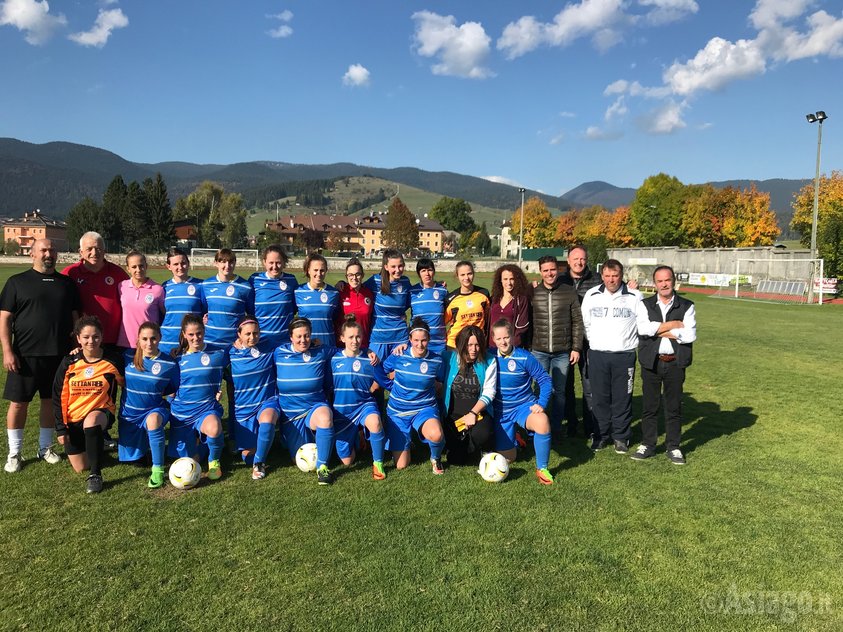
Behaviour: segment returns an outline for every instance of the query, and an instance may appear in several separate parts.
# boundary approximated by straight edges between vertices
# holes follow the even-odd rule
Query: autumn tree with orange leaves
[[[557,244],[555,237],[556,226],[551,214],[546,205],[539,197],[535,196],[530,198],[525,202],[523,210],[523,227],[524,231],[523,248],[551,247]],[[511,234],[515,240],[519,239],[521,228],[521,207],[512,215],[511,224]]]
[[[717,247],[747,247],[771,245],[780,233],[775,214],[769,207],[771,198],[768,193],[759,193],[753,184],[748,190],[740,190],[730,187],[719,189],[707,184],[689,187],[689,195],[683,207],[681,227],[682,237],[681,246],[698,248]]]
[[[817,240],[818,256],[824,259],[824,272],[826,276],[835,276],[843,274],[843,172],[833,171],[831,176],[820,176],[818,207]],[[813,212],[814,184],[808,184],[800,190],[793,203],[794,214],[791,224],[791,229],[801,232],[801,242],[805,247],[810,247]]]

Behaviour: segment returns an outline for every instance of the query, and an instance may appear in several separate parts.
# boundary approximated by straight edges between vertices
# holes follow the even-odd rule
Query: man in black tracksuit
[[[645,460],[654,455],[658,434],[658,416],[663,392],[666,436],[665,440],[667,455],[671,462],[678,465],[685,465],[685,459],[680,449],[681,433],[681,401],[686,368],[692,363],[692,344],[696,338],[695,308],[693,302],[675,293],[675,274],[670,266],[658,266],[653,275],[657,293],[639,302],[638,327],[639,338],[638,357],[641,368],[643,395],[642,422],[642,443],[631,457],[635,460]]]
[[[600,278],[594,275],[588,265],[588,256],[585,247],[577,245],[571,248],[567,254],[568,271],[560,277],[560,282],[574,287],[577,294],[580,305],[586,292],[601,283]],[[588,347],[588,341],[584,338],[582,352],[577,363],[583,388],[582,407],[583,412],[582,416],[585,435],[589,436],[592,432],[591,395],[586,366],[586,362]],[[567,433],[569,437],[576,436],[578,422],[576,410],[575,382],[574,371],[569,370],[566,378],[565,401],[565,417],[567,421]]]

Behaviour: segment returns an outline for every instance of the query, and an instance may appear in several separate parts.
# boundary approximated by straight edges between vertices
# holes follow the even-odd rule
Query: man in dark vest
[[[695,308],[693,302],[675,293],[675,273],[670,266],[658,266],[654,272],[653,277],[656,289],[656,294],[641,301],[638,308],[639,358],[643,388],[642,429],[642,443],[631,457],[635,460],[646,460],[654,455],[658,434],[658,416],[663,393],[664,397],[665,439],[667,456],[675,465],[684,465],[686,461],[680,449],[681,433],[681,403],[686,368],[692,363],[692,347],[696,337]]]

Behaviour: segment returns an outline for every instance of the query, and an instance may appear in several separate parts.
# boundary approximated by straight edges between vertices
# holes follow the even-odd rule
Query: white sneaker
[[[38,459],[43,460],[49,464],[57,464],[61,462],[61,456],[53,450],[52,446],[48,446],[47,448],[38,451],[37,456]]]
[[[15,473],[20,471],[22,467],[23,460],[20,454],[10,454],[7,459],[4,469],[7,473]]]

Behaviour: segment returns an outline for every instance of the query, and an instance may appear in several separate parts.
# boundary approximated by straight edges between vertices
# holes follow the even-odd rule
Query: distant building
[[[20,245],[20,254],[28,255],[35,240],[45,238],[51,240],[58,251],[69,251],[67,236],[67,226],[65,222],[53,219],[43,214],[37,209],[30,212],[26,212],[22,218],[8,220],[3,223],[4,233],[4,243],[14,240]]]
[[[192,219],[173,220],[173,231],[179,247],[188,248],[196,247],[198,240],[196,226],[196,222]]]
[[[511,224],[509,220],[503,221],[500,237],[500,256],[503,258],[518,258],[519,245],[518,240],[513,238],[511,234]]]

